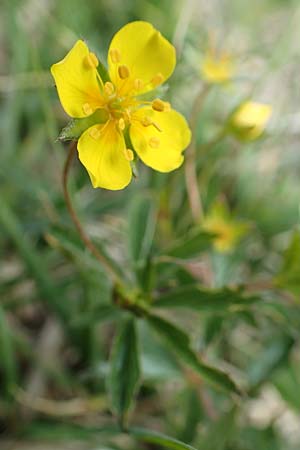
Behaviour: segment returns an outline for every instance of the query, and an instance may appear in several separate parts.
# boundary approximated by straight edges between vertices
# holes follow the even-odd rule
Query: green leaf
[[[210,233],[202,231],[204,232],[200,232],[194,233],[177,242],[170,248],[163,251],[163,255],[171,256],[177,258],[185,259],[186,258],[191,258],[196,256],[200,253],[210,248],[214,238],[215,234]]]
[[[140,285],[146,290],[148,289],[149,281],[152,273],[149,260],[154,236],[157,218],[157,207],[152,197],[148,195],[137,195],[132,202],[129,209],[128,238],[129,252],[137,279]]]
[[[224,414],[215,421],[212,422],[208,428],[204,436],[200,439],[199,446],[199,450],[224,450],[230,448],[228,444],[230,440],[233,436],[235,431],[235,414],[236,416],[235,407],[232,410]]]
[[[138,439],[139,440],[150,443],[165,447],[170,449],[177,450],[196,450],[195,448],[178,440],[165,435],[164,434],[141,428],[135,428],[129,428],[129,434]]]
[[[95,111],[95,113],[88,117],[79,119],[72,119],[65,128],[64,127],[58,137],[58,140],[62,141],[75,140],[79,139],[83,132],[92,126],[98,124],[105,123],[107,119],[107,113],[104,109],[100,109]]]
[[[196,371],[201,377],[214,386],[228,393],[240,393],[238,388],[229,376],[229,375],[218,369],[210,366],[201,361],[191,348],[189,337],[183,331],[164,319],[154,315],[146,317],[150,325],[161,337],[182,360]]]
[[[186,308],[198,311],[208,311],[221,312],[228,309],[242,309],[250,306],[260,300],[259,297],[245,295],[240,291],[227,288],[216,290],[211,290],[195,285],[191,285],[187,286],[179,287],[168,293],[160,295],[156,300],[153,305],[159,308]]]
[[[249,367],[248,372],[248,380],[251,391],[255,391],[261,384],[270,378],[274,371],[278,368],[285,362],[286,362],[295,342],[291,336],[281,334],[276,337],[272,337],[272,340],[267,344],[266,349],[256,356],[255,362]]]
[[[7,394],[10,395],[11,388],[17,383],[17,362],[13,340],[10,329],[5,312],[4,312],[0,306],[0,346],[1,368],[4,377],[3,381],[3,385],[5,384]]]
[[[290,243],[287,249],[284,254],[283,263],[281,269],[275,278],[275,283],[278,287],[286,289],[293,293],[294,295],[299,296],[300,292],[300,234],[297,230],[293,235]]]
[[[157,217],[157,208],[151,196],[139,195],[134,198],[129,209],[129,228],[128,232],[129,244],[129,249],[130,255],[133,261],[138,262],[145,260],[149,255],[153,240]]]
[[[118,416],[121,424],[124,425],[124,421],[126,418],[126,414],[132,404],[137,388],[140,376],[140,370],[135,322],[132,317],[128,318],[126,318],[123,322],[114,342],[111,357],[110,366],[110,374],[108,382],[108,386],[110,393],[113,409]]]

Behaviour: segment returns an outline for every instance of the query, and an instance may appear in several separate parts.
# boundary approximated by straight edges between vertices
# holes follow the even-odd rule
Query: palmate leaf
[[[115,339],[113,346],[110,363],[110,373],[108,381],[108,387],[112,403],[112,407],[119,419],[121,424],[123,425],[128,411],[132,405],[137,388],[140,376],[140,369],[135,322],[134,318],[130,317],[126,317],[121,324],[120,330]]]
[[[251,296],[244,294],[240,291],[227,288],[215,290],[211,289],[207,289],[197,285],[196,284],[180,287],[159,296],[156,300],[153,305],[158,308],[186,308],[198,311],[206,311],[221,312],[230,308],[233,309],[242,309],[260,301],[259,297],[252,295]]]
[[[166,320],[154,315],[149,315],[147,319],[150,325],[182,360],[197,372],[202,378],[215,387],[218,388],[227,393],[234,393],[241,394],[235,383],[231,379],[228,374],[216,368],[210,366],[201,361],[200,359],[191,348],[189,336],[182,330]]]

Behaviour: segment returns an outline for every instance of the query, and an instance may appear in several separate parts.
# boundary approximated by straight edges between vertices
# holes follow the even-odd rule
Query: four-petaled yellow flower
[[[233,78],[235,71],[235,67],[232,59],[229,54],[223,53],[218,54],[215,50],[210,49],[207,52],[202,62],[201,67],[201,74],[205,81],[212,84],[223,84],[229,82]]]
[[[182,151],[188,146],[191,136],[189,128],[183,116],[171,108],[170,104],[159,99],[150,102],[144,100],[141,96],[162,84],[173,72],[176,61],[175,49],[151,24],[141,21],[129,23],[116,33],[111,42],[108,54],[108,70],[109,80],[102,80],[97,69],[99,63],[95,54],[90,52],[86,44],[81,39],[77,42],[64,59],[51,67],[51,71],[55,80],[61,103],[67,114],[74,118],[85,118],[100,110],[105,116],[105,122],[95,124],[82,133],[78,142],[79,158],[89,173],[93,186],[114,190],[121,189],[128,185],[132,177],[132,171],[130,163],[134,157],[131,145],[142,161],[152,168],[161,172],[169,172],[179,167],[183,161]]]
[[[219,202],[217,202],[211,209],[208,214],[204,217],[202,225],[203,229],[211,233],[216,234],[216,236],[213,241],[214,246],[217,251],[223,253],[230,252],[235,247],[242,237],[246,234],[249,229],[249,224],[243,221],[237,220],[232,217],[226,204]]]
[[[245,101],[240,105],[230,118],[229,123],[230,128],[233,133],[238,138],[242,140],[249,141],[255,140],[260,137],[263,133],[272,113],[272,108],[270,105],[249,101]]]

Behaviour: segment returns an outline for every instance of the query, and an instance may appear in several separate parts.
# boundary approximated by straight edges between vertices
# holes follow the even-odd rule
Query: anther
[[[128,67],[125,65],[120,65],[118,68],[118,72],[119,76],[121,79],[125,79],[129,77],[130,73]]]
[[[89,115],[91,115],[93,112],[93,110],[89,103],[86,103],[82,105],[82,109],[84,113],[84,114]]]
[[[98,139],[100,138],[101,134],[101,132],[99,128],[97,127],[93,127],[89,132],[89,134],[92,138],[97,140]]]
[[[140,91],[144,86],[144,82],[140,79],[138,78],[134,80],[134,88],[136,91]]]
[[[134,158],[134,154],[132,150],[130,149],[126,149],[128,148],[124,149],[124,154],[127,161],[132,161]]]
[[[161,112],[170,110],[170,104],[159,99],[155,99],[152,103],[152,109],[156,111]]]
[[[145,127],[147,127],[153,124],[152,119],[148,116],[144,116],[141,121],[142,125]]]
[[[104,91],[107,96],[109,96],[113,94],[115,89],[114,90],[114,85],[110,82],[109,81],[104,84]]]
[[[160,140],[156,137],[151,137],[149,140],[149,146],[156,149],[157,148],[158,148],[160,144]]]
[[[85,61],[86,65],[90,68],[95,68],[97,67],[99,63],[97,58],[95,54],[91,52],[86,56]]]
[[[120,118],[118,122],[118,127],[120,131],[123,131],[125,128],[125,122],[123,118]]]
[[[119,63],[121,60],[121,52],[117,49],[111,49],[109,53],[110,55],[111,61],[114,63]]]
[[[161,84],[164,80],[164,78],[162,74],[161,73],[157,73],[151,80],[150,82],[153,86],[157,86]]]

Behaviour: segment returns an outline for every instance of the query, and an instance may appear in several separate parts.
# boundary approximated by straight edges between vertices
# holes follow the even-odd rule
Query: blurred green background
[[[99,433],[98,428],[112,422],[105,386],[109,351],[120,312],[111,308],[112,286],[98,263],[83,247],[68,216],[62,192],[61,177],[67,146],[55,140],[68,120],[59,102],[49,68],[64,56],[78,38],[86,39],[91,49],[105,62],[107,48],[114,33],[132,19],[149,21],[177,47],[178,63],[164,96],[188,119],[195,98],[201,86],[200,64],[212,40],[235,59],[236,76],[228,86],[212,86],[198,118],[196,137],[199,147],[213,138],[232,110],[246,97],[272,105],[273,113],[264,136],[255,142],[241,144],[228,136],[198,160],[199,181],[205,212],[218,199],[224,199],[235,216],[249,223],[251,232],[229,255],[209,251],[214,274],[213,287],[245,285],[255,286],[280,274],[280,284],[287,292],[260,289],[262,302],[248,309],[208,310],[200,314],[173,310],[170,317],[190,333],[196,348],[210,362],[230,372],[247,390],[247,396],[237,401],[197,383],[156,339],[145,325],[140,323],[143,380],[131,421],[150,428],[163,431],[200,449],[213,450],[297,450],[300,445],[300,364],[299,337],[300,321],[299,298],[300,293],[299,184],[300,90],[299,75],[300,53],[300,5],[298,0],[199,0],[195,1],[165,0],[0,0],[0,364],[0,449],[153,449],[151,444],[139,444],[127,437]],[[134,214],[139,198],[152,198],[157,211],[152,255],[163,255],[165,249],[195,230],[187,198],[183,168],[171,174],[158,174],[141,165],[138,178],[124,191],[93,190],[84,168],[77,161],[72,168],[70,186],[76,209],[88,233],[97,245],[103,246],[130,278],[131,274],[128,240],[134,240]],[[158,292],[200,280],[202,255],[198,259],[177,265],[167,263],[153,268],[152,290]]]

